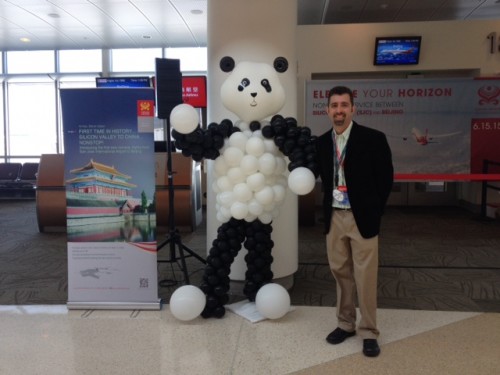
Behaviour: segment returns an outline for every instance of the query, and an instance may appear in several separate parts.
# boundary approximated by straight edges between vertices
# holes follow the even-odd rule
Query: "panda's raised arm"
[[[199,121],[199,114],[195,108],[190,105],[182,103],[176,106],[170,113],[170,120],[172,127],[171,135],[175,141],[175,147],[181,150],[184,156],[193,158],[196,162],[206,158],[214,160],[220,155],[219,151],[224,145],[224,139],[228,138],[231,134],[241,130],[234,126],[231,120],[223,120],[220,124],[212,123],[205,129],[201,129]]]

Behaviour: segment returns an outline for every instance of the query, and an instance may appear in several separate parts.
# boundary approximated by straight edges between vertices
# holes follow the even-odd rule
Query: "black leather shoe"
[[[328,335],[326,339],[328,343],[333,344],[339,344],[343,342],[346,339],[356,334],[356,331],[349,332],[344,330],[339,327],[338,327]]]
[[[368,357],[375,357],[379,355],[380,353],[380,349],[378,343],[376,339],[364,339],[363,342],[363,354]]]

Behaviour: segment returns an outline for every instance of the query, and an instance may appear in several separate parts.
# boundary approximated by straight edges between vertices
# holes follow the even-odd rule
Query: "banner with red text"
[[[154,118],[154,89],[112,89],[61,89],[65,153],[65,169],[68,257],[68,308],[160,309],[157,286],[157,261],[156,216],[154,201],[155,187],[155,168],[153,126]]]
[[[306,87],[306,125],[310,127],[315,135],[319,135],[330,129],[332,125],[326,114],[326,109],[329,89],[338,85],[348,86],[353,90],[356,111],[354,118],[358,123],[381,130],[386,134],[393,153],[393,160],[396,174],[460,174],[481,173],[482,159],[500,161],[500,80],[463,78],[445,79],[418,79],[348,80],[308,81]]]

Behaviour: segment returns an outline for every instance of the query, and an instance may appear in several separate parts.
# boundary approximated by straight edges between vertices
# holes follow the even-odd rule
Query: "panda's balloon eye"
[[[263,79],[261,82],[261,85],[265,88],[267,92],[271,92],[272,91],[271,86],[268,80],[267,79]]]
[[[247,87],[250,83],[249,79],[245,78],[241,81],[241,82],[238,87],[238,91],[243,91],[245,87]]]

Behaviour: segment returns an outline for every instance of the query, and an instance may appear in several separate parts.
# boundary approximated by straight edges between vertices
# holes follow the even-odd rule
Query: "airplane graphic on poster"
[[[411,130],[411,136],[397,136],[389,135],[390,137],[395,138],[399,138],[407,142],[410,138],[414,140],[419,144],[423,146],[427,145],[430,143],[439,143],[436,139],[449,137],[460,134],[461,131],[443,134],[430,134],[426,128],[424,132],[414,126]]]

